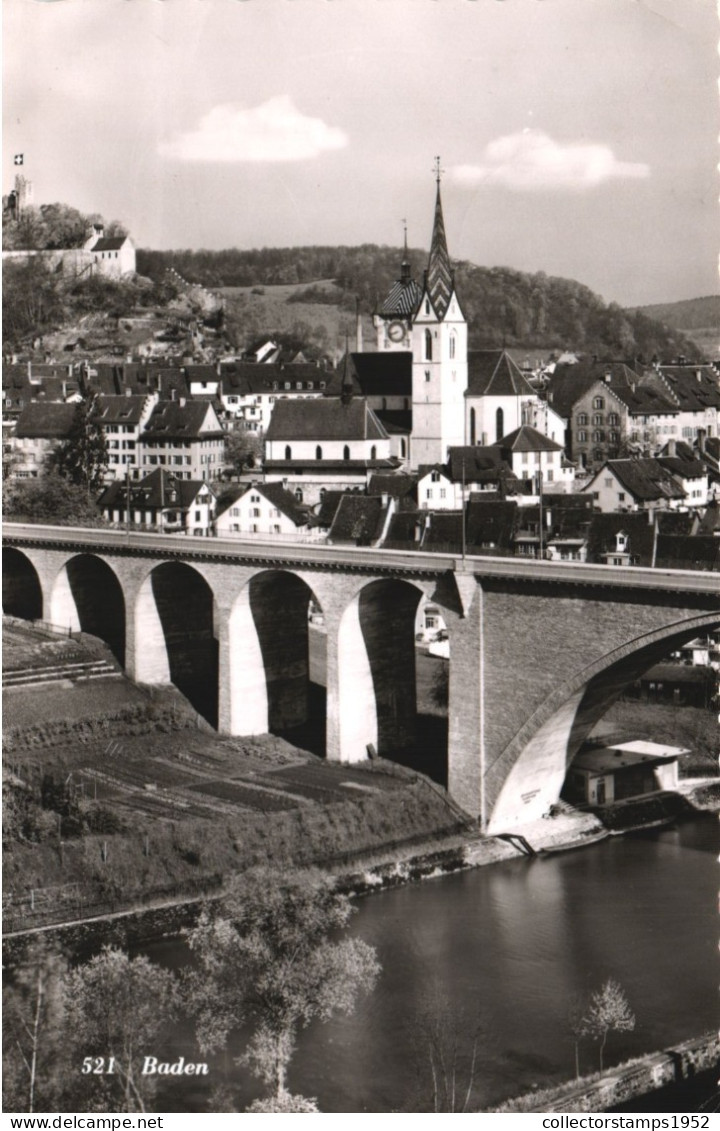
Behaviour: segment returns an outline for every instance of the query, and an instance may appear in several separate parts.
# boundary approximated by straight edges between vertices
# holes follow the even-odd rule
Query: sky
[[[429,247],[434,201],[434,159],[441,156],[443,206],[451,258],[574,278],[623,306],[718,294],[718,16],[715,0],[3,0],[3,192],[8,193],[19,170],[33,183],[35,205],[58,200],[127,224],[136,246],[169,249],[376,243],[401,246],[405,219],[411,247]]]

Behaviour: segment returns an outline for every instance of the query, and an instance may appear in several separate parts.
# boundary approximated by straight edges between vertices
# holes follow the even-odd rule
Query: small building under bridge
[[[686,749],[642,740],[636,740],[605,747],[582,751],[575,757],[568,773],[563,793],[567,800],[600,806],[665,790],[676,790],[678,783],[678,758],[690,752]]]

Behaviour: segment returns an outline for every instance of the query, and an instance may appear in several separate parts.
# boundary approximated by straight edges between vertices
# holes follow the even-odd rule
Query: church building
[[[411,470],[423,465],[445,462],[449,447],[465,444],[465,395],[468,379],[467,348],[467,324],[455,290],[454,276],[448,251],[441,200],[439,158],[436,162],[436,198],[430,254],[422,286],[411,278],[406,245],[400,277],[374,316],[378,352],[393,351],[411,353],[411,377],[410,398],[412,418],[408,458]]]

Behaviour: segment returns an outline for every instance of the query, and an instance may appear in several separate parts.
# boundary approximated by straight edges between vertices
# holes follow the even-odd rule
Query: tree
[[[616,980],[608,978],[599,991],[593,992],[582,1023],[582,1033],[593,1040],[600,1041],[599,1057],[600,1061],[600,1071],[603,1071],[603,1057],[607,1039],[610,1032],[632,1031],[635,1027],[636,1020],[623,989]]]
[[[60,476],[79,486],[85,487],[88,496],[102,485],[103,475],[108,463],[108,448],[103,428],[94,413],[94,399],[89,399],[78,403],[67,439],[61,443],[52,455],[51,468]]]
[[[31,480],[7,480],[4,489],[4,511],[6,519],[26,522],[49,523],[56,525],[96,526],[105,524],[94,499],[88,497],[86,488],[69,483],[57,473],[50,473]]]
[[[239,474],[246,468],[253,468],[258,466],[262,459],[263,453],[263,438],[262,433],[250,431],[242,424],[225,433],[225,463],[232,466],[235,473]]]
[[[62,1064],[64,1007],[65,1003],[64,980],[66,965],[64,959],[41,940],[32,945],[22,966],[18,969],[3,995],[3,1076],[4,1110],[49,1111],[58,1109],[63,1077]]]
[[[69,1018],[80,1058],[102,1055],[106,1071],[102,1079],[111,1092],[109,1099],[123,1111],[146,1111],[145,1105],[156,1078],[142,1075],[142,1064],[148,1049],[152,1049],[162,1029],[178,1015],[181,1000],[179,985],[172,971],[162,969],[143,956],[132,958],[117,948],[105,947],[98,956],[71,972],[67,980]],[[107,1071],[109,1059],[113,1058],[113,1072]],[[88,1077],[95,1083],[99,1077]]]
[[[196,928],[189,933],[189,942],[200,968],[189,976],[189,986],[196,1016],[198,1040],[203,1052],[224,1047],[230,1030],[249,1019],[256,1029],[241,1060],[273,1090],[269,1104],[309,1103],[288,1093],[285,1080],[297,1032],[314,1020],[326,1020],[336,1012],[352,1013],[358,994],[372,990],[380,970],[374,948],[358,938],[331,941],[330,935],[346,926],[354,910],[347,897],[335,893],[324,878],[314,872],[278,873],[260,867],[241,876],[220,906],[204,912]],[[262,1110],[290,1110],[286,1105]]]
[[[432,986],[414,1020],[410,1041],[414,1049],[421,1101],[420,1110],[438,1113],[462,1113],[467,1111],[476,1082],[480,1043],[483,1036],[483,1027],[479,1020],[470,1018],[462,1008],[458,1008],[437,986]],[[429,1094],[425,1100],[426,1090]]]

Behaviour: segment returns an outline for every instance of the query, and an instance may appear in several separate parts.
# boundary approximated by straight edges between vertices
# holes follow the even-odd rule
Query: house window
[[[613,484],[613,478],[611,477],[606,477],[604,480],[604,486],[608,488],[612,488]]]
[[[315,453],[317,461],[318,460],[322,460],[323,452],[322,453],[322,448],[319,444],[316,448],[316,453]]]
[[[604,409],[604,398],[600,396],[593,398],[593,409]]]
[[[619,425],[620,422],[618,414],[614,413],[610,413],[608,416],[608,424],[615,427]]]
[[[426,489],[426,499],[432,499],[432,490],[433,489],[430,488]]]
[[[429,329],[424,331],[424,360],[432,360],[432,334]]]
[[[434,471],[432,472],[431,473],[431,482],[436,483],[440,481],[440,474],[438,471]]]
[[[619,492],[618,495],[618,501],[620,502],[624,502],[626,498],[626,496],[624,492]]]
[[[440,488],[439,495],[440,493],[440,498],[442,499],[446,498],[446,489],[444,488]]]
[[[578,434],[578,442],[586,442],[587,440],[587,433],[584,431],[580,431]]]
[[[251,511],[251,514],[253,518],[259,518],[261,513],[260,508],[258,507],[253,507]]]
[[[598,426],[603,426],[604,420],[602,414],[597,414],[593,416],[593,422],[592,420],[593,425]]]
[[[582,413],[577,416],[577,423],[580,427],[588,424],[588,417],[586,413]]]
[[[195,510],[194,515],[195,513],[195,522],[197,523],[201,522],[202,517],[201,512],[200,510]]]
[[[302,490],[299,486],[294,493],[295,498],[298,503],[303,503],[303,494]]]

